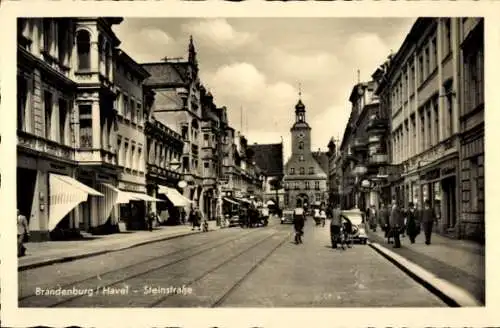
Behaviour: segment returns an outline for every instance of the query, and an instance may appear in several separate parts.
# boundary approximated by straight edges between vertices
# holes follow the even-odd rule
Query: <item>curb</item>
[[[18,266],[18,272],[24,271],[37,268],[51,265],[61,263],[70,262],[76,260],[105,254],[133,248],[145,245],[186,236],[202,233],[201,231],[188,231],[190,232],[167,236],[156,239],[148,240],[135,243],[124,246],[119,246],[115,248],[105,250],[101,250],[82,254],[66,256],[38,261],[39,262],[30,263]],[[207,232],[212,232],[218,229],[214,229]]]
[[[483,307],[484,305],[476,299],[469,293],[463,289],[445,280],[426,270],[414,263],[408,260],[402,256],[391,251],[385,247],[373,242],[368,242],[369,246],[399,268],[400,269],[443,301],[450,307]]]

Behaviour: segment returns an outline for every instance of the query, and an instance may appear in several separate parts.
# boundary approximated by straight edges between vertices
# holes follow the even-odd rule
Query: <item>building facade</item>
[[[184,142],[184,146],[181,158],[181,167],[182,179],[188,184],[183,189],[183,195],[192,201],[192,205],[201,209],[202,201],[203,179],[201,167],[201,147],[202,135],[201,130],[202,112],[200,95],[201,85],[198,75],[198,66],[195,48],[191,37],[189,44],[187,60],[171,59],[165,58],[163,62],[143,64],[143,68],[150,73],[150,77],[146,80],[145,85],[151,88],[156,94],[154,115],[157,120],[180,134]]]
[[[484,20],[480,18],[461,18],[457,23],[459,27],[460,57],[460,113],[460,123],[459,127],[460,135],[460,187],[459,196],[461,207],[457,234],[459,238],[469,238],[484,242],[485,238],[484,223],[485,208],[484,179]]]
[[[420,206],[426,200],[430,201],[439,218],[438,231],[445,234],[456,235],[457,221],[459,210],[459,152],[460,144],[459,131],[460,79],[460,57],[459,38],[460,20],[456,18],[418,18],[399,50],[392,59],[388,70],[385,75],[387,82],[379,91],[384,95],[391,114],[392,163],[400,167],[401,179],[394,184],[393,193],[402,205],[407,206],[410,201]]]
[[[116,154],[116,137],[117,125],[114,107],[115,92],[114,85],[114,50],[120,43],[110,27],[121,22],[122,18],[55,18],[31,18],[18,20],[18,106],[17,110],[18,132],[18,206],[21,212],[28,217],[34,240],[43,240],[73,235],[80,230],[99,232],[108,226],[116,226],[117,220],[114,209],[117,194],[114,190],[118,183],[118,170]]]
[[[291,135],[292,153],[285,166],[285,174],[284,178],[285,192],[285,196],[284,203],[285,207],[299,207],[320,204],[326,205],[328,195],[327,186],[327,174],[318,162],[311,150],[311,128],[306,120],[306,109],[300,98],[295,107],[295,122],[291,128]]]

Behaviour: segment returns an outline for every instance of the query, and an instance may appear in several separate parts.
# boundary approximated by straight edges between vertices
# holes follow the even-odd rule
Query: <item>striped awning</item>
[[[103,185],[110,189],[111,189],[117,193],[117,198],[116,196],[115,204],[126,204],[130,202],[132,200],[139,200],[130,193],[125,191],[120,190],[117,188],[109,184],[105,183],[103,183]]]
[[[167,186],[158,185],[159,189],[158,192],[165,195],[173,204],[174,206],[179,207],[185,207],[191,204],[193,202],[192,201],[185,197],[176,190],[177,189],[166,187]]]
[[[142,201],[151,202],[162,202],[164,201],[156,198],[155,198],[143,193],[127,192],[128,195],[133,198],[132,200]]]
[[[103,194],[92,188],[87,186],[73,178],[67,176],[49,173],[49,220],[48,225],[49,231],[54,230],[60,221],[72,210],[81,203],[87,201],[88,195],[104,197]]]

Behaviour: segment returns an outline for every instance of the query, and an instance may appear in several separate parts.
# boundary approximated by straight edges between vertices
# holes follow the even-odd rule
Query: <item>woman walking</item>
[[[26,250],[25,245],[24,247],[25,238],[26,240],[29,236],[29,229],[28,222],[25,216],[21,214],[19,210],[17,210],[17,245],[18,250],[17,252],[19,257],[25,256]]]

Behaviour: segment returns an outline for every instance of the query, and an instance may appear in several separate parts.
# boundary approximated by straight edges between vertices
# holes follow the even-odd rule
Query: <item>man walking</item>
[[[19,258],[20,257],[25,256],[26,248],[25,249],[24,244],[25,238],[29,238],[29,228],[27,218],[23,215],[21,214],[19,210],[17,210],[17,244],[18,248],[17,253]]]
[[[393,198],[392,207],[390,211],[390,228],[391,234],[394,239],[394,248],[401,248],[400,237],[401,230],[404,224],[403,220],[404,220],[401,210],[397,204],[396,200],[394,199]]]
[[[330,233],[332,245],[332,248],[337,248],[337,245],[339,241],[341,229],[341,219],[340,215],[341,215],[340,207],[338,206],[332,210],[332,217],[330,227]]]
[[[425,200],[424,204],[424,208],[422,211],[422,223],[425,236],[425,244],[430,246],[431,242],[431,236],[434,222],[438,220],[437,219],[434,210],[431,208],[429,200]]]
[[[294,218],[295,238],[295,243],[298,244],[302,244],[302,239],[305,220],[304,219],[304,214],[305,216],[304,209],[301,207],[296,207],[294,211]]]

